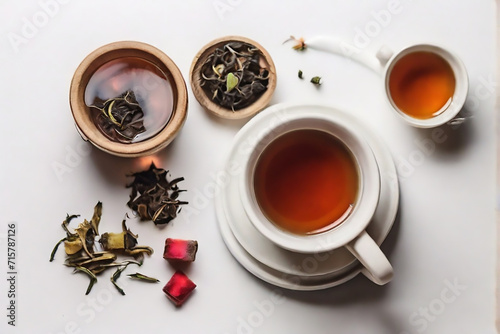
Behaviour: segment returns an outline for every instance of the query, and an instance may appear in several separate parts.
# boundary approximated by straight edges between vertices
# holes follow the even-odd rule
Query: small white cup
[[[262,130],[262,139],[253,144],[252,149],[243,159],[243,175],[240,179],[239,189],[243,206],[250,220],[257,230],[273,243],[282,248],[301,253],[312,253],[327,252],[345,246],[365,267],[370,274],[365,275],[376,283],[382,285],[390,281],[393,275],[393,269],[386,257],[375,242],[365,231],[372,218],[377,207],[380,193],[380,174],[376,160],[368,143],[364,140],[363,136],[350,118],[344,118],[311,113],[304,117],[304,114],[290,115],[285,119]],[[351,152],[358,167],[358,172],[360,183],[356,202],[351,213],[346,217],[342,223],[328,230],[314,234],[295,234],[278,227],[267,218],[259,206],[254,189],[254,172],[259,158],[261,154],[269,144],[282,135],[289,132],[304,129],[312,129],[325,132],[341,141]]]
[[[440,126],[453,120],[462,109],[466,100],[469,85],[467,71],[462,61],[455,55],[449,51],[438,46],[427,44],[418,44],[406,48],[396,53],[393,52],[388,48],[384,46],[377,52],[377,57],[384,68],[383,74],[384,86],[387,98],[393,110],[405,121],[412,126],[422,128],[431,128]],[[404,57],[415,52],[428,52],[436,54],[445,60],[450,66],[453,72],[455,79],[455,89],[450,103],[443,108],[438,115],[430,118],[422,119],[413,117],[407,114],[398,107],[391,96],[389,85],[391,73],[395,65]]]

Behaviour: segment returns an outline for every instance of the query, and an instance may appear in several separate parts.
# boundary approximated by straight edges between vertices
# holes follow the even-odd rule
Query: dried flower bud
[[[293,36],[289,36],[291,37],[284,42],[285,43],[290,41],[294,41],[296,43],[291,47],[295,50],[299,51],[303,51],[307,49],[307,46],[303,37],[298,38],[298,39]]]

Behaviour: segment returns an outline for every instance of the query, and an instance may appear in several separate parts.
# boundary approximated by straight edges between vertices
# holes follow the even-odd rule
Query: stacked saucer
[[[242,174],[238,169],[242,164],[243,155],[253,143],[258,140],[269,126],[290,116],[303,115],[314,113],[326,115],[349,122],[361,130],[370,145],[379,167],[381,184],[379,202],[374,215],[367,229],[368,234],[380,245],[384,241],[394,222],[398,210],[399,192],[396,170],[390,153],[382,141],[351,116],[335,108],[319,105],[302,105],[280,104],[269,107],[251,120],[240,130],[235,139],[225,166],[229,180],[221,190],[215,200],[216,210],[220,232],[227,247],[231,253],[242,266],[257,277],[273,285],[294,290],[317,290],[335,286],[347,281],[361,272],[365,273],[361,264],[346,248],[342,247],[329,252],[307,253],[299,253],[281,248],[267,239],[256,229],[246,214],[240,199],[238,184]]]

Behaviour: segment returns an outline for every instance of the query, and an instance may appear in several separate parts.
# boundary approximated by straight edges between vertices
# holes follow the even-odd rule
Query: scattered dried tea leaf
[[[144,275],[140,273],[136,273],[134,274],[130,274],[127,276],[133,279],[140,280],[146,282],[152,283],[156,283],[160,282],[158,279]]]
[[[50,260],[52,262],[60,244],[64,242],[66,257],[64,265],[74,268],[76,272],[82,272],[88,275],[90,279],[86,294],[90,292],[93,286],[97,281],[97,275],[109,268],[117,267],[116,272],[111,276],[111,281],[122,295],[125,292],[117,285],[116,280],[129,264],[141,265],[144,254],[152,255],[153,249],[147,246],[137,246],[137,240],[138,236],[134,234],[127,228],[125,218],[122,222],[122,233],[105,233],[100,237],[99,242],[103,251],[98,250],[96,239],[99,235],[97,234],[102,214],[102,203],[98,202],[94,209],[94,213],[90,222],[85,219],[71,233],[68,226],[71,220],[80,216],[77,215],[67,216],[63,222],[62,226],[66,233],[66,237],[60,240],[56,245],[51,253]],[[133,260],[116,261],[118,255],[132,256]]]
[[[138,257],[138,256],[142,259],[143,254],[151,255],[153,252],[153,248],[146,246],[137,246],[137,241],[138,235],[133,233],[127,228],[126,223],[126,219],[123,219],[122,224],[122,233],[103,233],[99,241],[105,251],[122,251],[126,254],[134,257]]]
[[[117,268],[117,269],[110,279],[111,282],[122,295],[125,295],[125,293],[123,289],[118,285],[116,281],[120,276],[121,274],[126,268],[130,263],[127,263],[123,265]]]
[[[320,85],[322,84],[321,77],[317,76],[314,76],[311,80],[310,82],[316,85]]]
[[[99,201],[94,208],[94,211],[93,216],[90,223],[94,232],[95,235],[99,235],[99,234],[98,230],[102,214],[102,202]]]
[[[194,262],[198,248],[198,242],[195,240],[189,240],[166,238],[165,244],[163,258],[169,261],[174,263],[179,262]]]
[[[169,299],[177,306],[181,306],[186,300],[191,293],[196,287],[196,284],[189,279],[182,271],[176,271],[174,274],[164,287],[163,290]]]
[[[131,188],[130,198],[127,205],[139,215],[142,220],[151,220],[156,224],[167,224],[176,217],[181,205],[188,204],[188,202],[178,200],[179,194],[184,191],[179,189],[177,184],[185,179],[181,177],[168,181],[167,176],[168,172],[164,169],[156,167],[154,163],[151,163],[150,168],[145,171],[135,173],[131,175],[135,179],[127,187]]]
[[[129,249],[133,247],[137,244],[137,240],[138,236],[134,234],[127,227],[125,218],[122,222],[122,233],[117,233],[107,232],[103,234],[99,240],[99,242],[102,246],[104,250],[108,251],[115,250],[122,250]]]
[[[303,79],[303,74],[302,70],[299,70],[298,73],[298,77],[301,79]]]
[[[239,110],[248,106],[258,99],[267,89],[269,81],[269,67],[266,63],[262,53],[258,48],[251,44],[242,42],[230,42],[215,50],[206,59],[201,68],[201,84],[207,96],[220,106],[235,111]]]
[[[97,278],[93,272],[92,272],[88,269],[84,267],[79,266],[75,266],[75,271],[78,271],[86,273],[90,278],[90,282],[87,289],[85,294],[88,295],[90,292],[93,286],[97,281]]]
[[[60,244],[64,242],[64,243],[68,242],[73,243],[79,243],[81,247],[81,240],[80,240],[78,235],[75,233],[70,232],[68,228],[67,227],[71,221],[73,219],[79,217],[79,215],[70,215],[72,216],[67,215],[66,219],[63,221],[62,226],[63,228],[66,232],[66,237],[65,237],[58,241],[58,242],[53,249],[51,253],[49,261],[52,262]],[[71,252],[72,246],[69,251]]]

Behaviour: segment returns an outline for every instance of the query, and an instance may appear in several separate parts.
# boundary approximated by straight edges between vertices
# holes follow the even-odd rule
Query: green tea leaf
[[[90,281],[87,289],[85,294],[88,295],[90,292],[93,286],[97,281],[97,277],[88,269],[84,267],[78,266],[74,268],[76,269],[75,270],[82,272],[83,272],[89,276],[90,277]]]
[[[129,274],[128,276],[133,279],[140,280],[147,282],[154,283],[160,282],[158,279],[144,275],[140,273],[136,273],[134,274]]]
[[[239,80],[237,76],[236,77],[233,73],[229,73],[227,76],[226,85],[226,91],[229,92],[233,90],[238,84]]]
[[[53,251],[51,253],[50,257],[49,262],[52,262],[54,259],[54,257],[60,244],[68,239],[67,238],[66,236],[65,238],[64,238],[59,241],[58,242],[53,249]]]
[[[315,84],[316,85],[320,85],[322,84],[321,79],[321,77],[317,76],[316,76],[311,79],[311,83]]]
[[[111,282],[122,295],[125,295],[125,293],[123,289],[117,284],[116,280],[120,277],[121,273],[125,270],[128,264],[127,265],[120,267],[117,269],[110,279]]]

